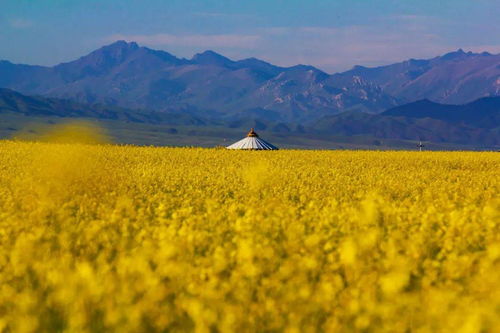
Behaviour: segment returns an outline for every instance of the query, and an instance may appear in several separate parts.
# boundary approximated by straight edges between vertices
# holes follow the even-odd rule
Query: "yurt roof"
[[[258,135],[253,128],[249,132],[245,138],[227,147],[227,149],[233,149],[254,150],[277,150],[278,148],[262,139]]]

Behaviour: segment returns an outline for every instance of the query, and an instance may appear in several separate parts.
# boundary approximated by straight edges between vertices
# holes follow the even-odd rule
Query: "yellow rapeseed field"
[[[152,331],[185,332],[500,332],[500,239],[499,188],[500,153],[467,152],[279,151],[229,151],[222,149],[168,148],[2,141],[0,145],[0,332],[141,332]]]

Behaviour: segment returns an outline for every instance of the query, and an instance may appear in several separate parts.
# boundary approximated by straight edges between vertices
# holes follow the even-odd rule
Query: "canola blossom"
[[[187,148],[167,148],[0,141],[0,332],[425,332],[500,332],[500,243],[499,186],[500,154],[491,152],[270,151],[266,152]]]

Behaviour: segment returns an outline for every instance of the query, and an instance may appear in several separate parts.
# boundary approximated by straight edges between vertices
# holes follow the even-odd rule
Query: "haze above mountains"
[[[166,53],[118,40],[74,61],[51,67],[14,64],[8,61],[0,61],[0,87],[12,89],[26,95],[36,95],[40,97],[18,96],[14,99],[32,98],[63,115],[65,108],[73,110],[73,116],[115,117],[129,121],[173,121],[177,118],[192,124],[204,125],[216,121],[244,126],[251,120],[285,132],[295,130],[325,132],[341,132],[347,135],[369,134],[378,137],[412,138],[418,136],[441,141],[464,142],[471,140],[479,143],[498,144],[500,102],[498,98],[484,99],[483,104],[457,109],[439,104],[466,104],[484,97],[500,95],[500,55],[465,52],[460,50],[427,60],[410,60],[390,65],[373,68],[357,66],[346,72],[330,75],[312,66],[279,67],[255,58],[234,61],[212,51],[206,51],[188,59],[181,59]],[[409,103],[412,114],[396,114],[392,111],[382,112]],[[3,89],[0,94],[6,100],[14,93]],[[486,115],[481,110],[486,103],[489,107]],[[433,100],[414,103],[424,99]],[[416,117],[415,113],[425,115]]]

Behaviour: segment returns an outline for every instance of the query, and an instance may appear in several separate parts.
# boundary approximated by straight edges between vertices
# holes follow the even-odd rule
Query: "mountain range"
[[[134,42],[116,41],[76,60],[51,67],[14,64],[8,61],[0,61],[0,87],[10,88],[25,94],[69,99],[83,103],[99,103],[130,108],[153,109],[159,111],[179,111],[206,116],[221,117],[255,114],[261,117],[279,119],[283,121],[304,121],[352,110],[377,113],[398,105],[427,98],[436,102],[456,104],[466,103],[482,97],[500,95],[500,55],[466,52],[460,50],[427,60],[410,60],[391,65],[372,68],[357,66],[347,72],[330,75],[312,66],[299,65],[291,67],[276,66],[255,58],[234,61],[212,51],[197,54],[190,59],[180,59],[167,52],[141,47]]]
[[[323,136],[327,137],[336,136],[354,137],[359,136],[376,139],[409,140],[420,140],[438,143],[449,143],[487,147],[500,146],[500,97],[486,97],[464,105],[448,105],[422,100],[393,108],[378,114],[373,114],[357,111],[349,111],[334,115],[329,115],[303,125],[279,122],[250,117],[246,118],[221,120],[216,121],[197,117],[186,113],[159,112],[127,109],[115,106],[83,104],[68,100],[35,96],[26,96],[9,89],[0,88],[0,120],[3,114],[19,114],[30,117],[88,118],[102,120],[114,120],[131,123],[162,124],[172,126],[213,127],[245,130],[252,127],[292,138],[296,136],[308,137]]]
[[[52,117],[75,118],[89,118],[109,120],[116,120],[139,123],[167,123],[173,125],[210,125],[202,120],[186,113],[170,113],[140,110],[141,109],[129,109],[111,105],[95,104],[83,104],[67,99],[49,98],[38,96],[27,96],[6,88],[0,88],[0,114],[11,113],[20,114],[29,117]]]
[[[0,88],[9,88],[0,90],[0,112],[10,111],[30,115],[89,117],[139,122],[202,126],[220,125],[238,129],[251,125],[282,133],[294,132],[348,135],[369,135],[382,138],[416,139],[466,143],[498,144],[499,102],[494,96],[500,95],[500,55],[466,52],[460,50],[427,60],[410,60],[390,65],[371,68],[356,66],[348,71],[331,75],[311,66],[303,65],[280,67],[255,58],[235,61],[209,50],[198,54],[189,59],[179,58],[169,53],[140,46],[133,42],[116,41],[76,60],[50,67],[16,64],[0,60]]]
[[[485,97],[464,105],[452,105],[435,103],[428,100],[422,100],[396,107],[378,114],[369,114],[361,112],[345,112],[338,115],[326,116],[320,119],[307,128],[308,132],[321,133],[333,133],[350,136],[363,135],[383,139],[418,140],[434,142],[450,142],[465,145],[469,144],[493,147],[500,145],[500,97]]]

